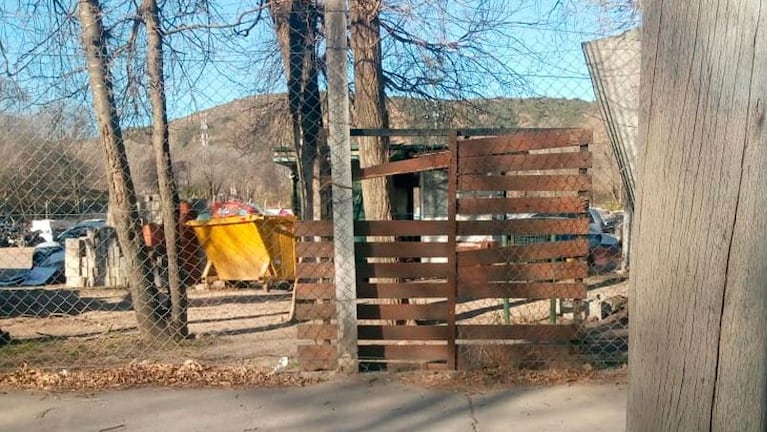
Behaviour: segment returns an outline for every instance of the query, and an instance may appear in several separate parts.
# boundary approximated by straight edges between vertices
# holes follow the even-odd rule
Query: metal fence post
[[[353,199],[351,165],[350,123],[347,67],[346,11],[347,5],[345,0],[327,0],[325,18],[327,29],[327,56],[329,127],[329,144],[331,157],[334,234],[335,281],[336,291],[338,370],[354,374],[357,370],[356,273],[354,247],[353,216]]]

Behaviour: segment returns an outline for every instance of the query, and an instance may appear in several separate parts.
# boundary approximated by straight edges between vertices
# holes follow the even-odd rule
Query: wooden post
[[[458,171],[458,154],[457,131],[453,131],[449,137],[450,162],[448,170],[448,184],[447,203],[448,221],[450,225],[448,236],[448,256],[449,272],[447,276],[448,294],[447,300],[448,314],[447,318],[448,336],[447,342],[448,346],[448,353],[447,368],[455,371],[458,357],[456,342],[457,331],[456,324],[457,282],[457,195]]]
[[[630,294],[628,432],[653,431],[767,431],[767,245],[765,237],[767,198],[767,113],[767,16],[767,7],[760,1],[729,0],[693,2],[687,0],[643,1],[641,109],[639,127],[640,179],[633,231]]]
[[[356,299],[356,273],[354,249],[352,176],[351,171],[350,118],[349,113],[346,19],[347,9],[346,0],[328,0],[325,9],[325,22],[327,30],[327,61],[329,124],[329,142],[331,158],[335,258],[335,273],[338,371],[349,373],[356,373],[358,369]]]
[[[583,319],[583,299],[573,299],[572,305],[573,323],[579,325]],[[587,191],[582,191],[577,194],[587,200],[586,209],[586,214],[588,215],[590,204],[591,206],[591,196],[590,196],[592,188],[590,186]],[[589,134],[588,143],[580,146],[579,149],[581,153],[589,153],[589,143],[591,143],[593,139],[593,132]],[[588,168],[580,168],[578,174],[583,176],[588,175]],[[575,282],[582,283],[584,279],[576,279]],[[588,272],[590,269],[587,269],[587,274]]]
[[[622,249],[620,273],[624,273],[629,271],[630,263],[630,251],[633,215],[633,208],[626,206],[624,210],[624,217],[622,231]]]

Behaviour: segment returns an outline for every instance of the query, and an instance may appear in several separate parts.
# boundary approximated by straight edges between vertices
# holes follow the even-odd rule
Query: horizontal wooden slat
[[[566,153],[532,154],[518,155],[482,156],[459,158],[458,170],[460,174],[489,173],[500,173],[516,171],[551,170],[591,168],[591,155],[587,152],[568,152]]]
[[[300,262],[296,264],[296,278],[333,278],[336,265],[332,262],[312,263]]]
[[[448,296],[449,285],[443,282],[414,282],[392,283],[373,283],[357,282],[357,298],[442,298]]]
[[[446,320],[448,315],[448,306],[444,301],[439,303],[425,304],[387,304],[383,305],[371,304],[358,304],[357,309],[358,319],[365,320]]]
[[[572,357],[574,348],[569,344],[549,344],[519,343],[521,344],[504,345],[494,344],[458,345],[456,367],[460,370],[499,367],[532,367],[550,364],[555,365],[567,365],[570,360],[576,360]]]
[[[433,235],[446,235],[451,227],[448,221],[423,221],[401,220],[393,221],[359,221],[355,222],[355,236],[410,236]]]
[[[403,325],[399,326],[389,325],[384,326],[368,325],[360,325],[358,328],[358,339],[363,340],[446,340],[448,336],[448,326],[423,326]]]
[[[297,303],[295,306],[295,315],[297,320],[331,319],[335,318],[336,312],[336,307],[335,303],[310,303],[312,304]]]
[[[578,240],[539,243],[526,245],[519,245],[504,247],[496,247],[488,249],[481,249],[462,251],[458,252],[457,257],[457,263],[459,267],[466,266],[483,265],[507,262],[519,262],[536,260],[586,256],[589,252],[589,243],[587,239],[576,239]]]
[[[426,154],[410,159],[400,161],[390,162],[375,166],[360,169],[354,172],[354,180],[361,180],[407,173],[412,173],[447,168],[450,160],[450,154],[447,152],[438,152],[440,153]]]
[[[446,263],[356,263],[357,278],[423,278],[446,277],[451,267]]]
[[[582,197],[534,197],[532,198],[462,198],[458,199],[458,203],[457,212],[462,214],[519,213],[582,213],[588,210],[588,201]]]
[[[446,361],[449,354],[448,345],[360,345],[358,348],[358,355],[361,360],[370,360],[374,359],[389,360],[434,361]]]
[[[449,136],[470,137],[495,136],[518,133],[520,131],[546,131],[557,130],[550,128],[527,128],[523,129],[517,128],[465,128],[457,129],[435,128],[391,128],[387,129],[371,128],[352,128],[350,131],[351,136],[378,136],[403,137],[407,136],[424,137]]]
[[[457,325],[457,339],[476,340],[507,340],[522,339],[532,341],[557,342],[566,342],[574,339],[577,334],[577,327],[573,325],[539,324],[520,324],[516,325]]]
[[[493,298],[514,298],[537,299],[564,298],[586,298],[586,286],[582,283],[467,283],[458,285],[458,298],[463,301]]]
[[[297,283],[294,289],[296,290],[295,295],[296,300],[307,300],[330,299],[335,299],[335,285],[331,283]]]
[[[304,371],[333,370],[337,369],[337,348],[333,345],[298,345],[297,350],[299,367]]]
[[[382,242],[370,242],[366,243],[355,243],[355,253],[357,257],[381,257],[404,258],[431,257],[446,257],[451,252],[448,243],[442,242],[392,242],[388,243]]]
[[[554,235],[577,234],[588,234],[589,224],[589,220],[584,217],[575,219],[555,218],[540,218],[499,220],[458,221],[457,224],[458,235],[498,235],[505,234],[528,235]]]
[[[584,262],[559,262],[557,263],[545,263],[513,264],[480,266],[458,272],[458,283],[479,284],[497,281],[535,281],[586,278],[588,274],[588,264]]]
[[[585,129],[539,129],[537,130],[521,130],[512,134],[483,138],[479,138],[459,141],[458,147],[459,157],[498,154],[513,152],[580,146],[589,144],[592,139],[592,131]]]
[[[324,220],[322,221],[296,221],[295,226],[295,236],[312,236],[333,237],[333,220]]]
[[[334,257],[334,243],[331,241],[314,242],[300,241],[295,244],[296,256],[299,258],[309,258],[313,257],[328,258]]]
[[[337,326],[329,324],[318,324],[302,323],[297,326],[297,339],[302,340],[335,340],[337,336]]]
[[[459,176],[458,189],[465,191],[582,191],[588,191],[591,186],[591,175],[487,175],[467,174]]]

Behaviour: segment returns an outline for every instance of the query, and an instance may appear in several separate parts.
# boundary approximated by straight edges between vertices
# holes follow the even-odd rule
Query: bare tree
[[[173,174],[169,140],[169,135],[165,91],[165,81],[163,61],[163,32],[160,25],[158,8],[156,0],[144,0],[141,7],[141,13],[146,27],[148,44],[147,67],[149,78],[149,95],[152,107],[152,143],[155,155],[156,168],[168,266],[168,281],[170,297],[170,322],[171,332],[178,337],[184,337],[188,335],[187,322],[187,297],[179,260],[179,199]]]
[[[98,123],[100,139],[105,158],[105,165],[110,198],[110,206],[119,243],[127,264],[129,274],[128,281],[140,331],[145,335],[153,338],[170,336],[166,318],[166,311],[160,300],[160,293],[152,283],[152,271],[149,264],[146,246],[139,235],[141,227],[137,209],[135,192],[127,159],[119,117],[114,98],[111,72],[108,66],[109,56],[106,41],[106,34],[102,22],[103,13],[99,0],[78,0],[79,19],[82,27],[82,42],[88,66],[88,73],[94,108]]]
[[[640,127],[640,180],[630,293],[630,325],[628,431],[764,431],[767,427],[767,304],[764,283],[767,278],[767,249],[764,242],[767,174],[767,136],[764,128],[767,73],[767,39],[761,2],[731,0],[692,3],[684,0],[648,1],[644,6]]]
[[[388,117],[386,107],[381,47],[380,24],[381,1],[352,0],[350,9],[351,45],[354,61],[354,85],[355,93],[353,109],[355,126],[361,128],[373,128],[377,129],[388,128]],[[363,205],[366,218],[372,220],[391,220],[390,180],[387,176],[362,181]],[[360,166],[364,168],[382,164],[389,161],[389,137],[359,137]]]
[[[327,166],[326,151],[319,155],[321,149],[324,145],[322,107],[319,86],[319,66],[317,56],[317,48],[319,39],[318,26],[319,12],[313,0],[272,0],[268,3],[283,60],[287,81],[289,109],[292,120],[294,146],[296,153],[297,172],[301,186],[302,218],[308,220],[314,218],[314,177],[315,167]],[[324,204],[321,217],[329,218],[329,211]],[[318,168],[320,176],[327,176],[327,168]],[[325,183],[319,187],[329,191],[329,184]],[[331,202],[326,198],[325,203]]]

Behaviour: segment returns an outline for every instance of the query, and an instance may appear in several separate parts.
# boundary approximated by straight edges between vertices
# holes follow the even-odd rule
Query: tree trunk
[[[385,99],[379,19],[381,1],[352,0],[350,7],[351,44],[354,61],[354,121],[355,127],[380,129],[389,127]],[[366,220],[392,220],[392,209],[390,195],[391,177],[386,176],[361,181],[364,215]],[[389,161],[389,137],[358,137],[360,164],[362,168],[383,164]],[[407,303],[408,299],[378,299],[377,304],[392,304]],[[394,242],[394,237],[370,237],[366,240],[373,242]],[[373,278],[370,282],[383,283],[397,283],[397,278]],[[396,262],[396,258],[370,258],[368,262]],[[388,325],[405,324],[405,321],[388,321]]]
[[[163,37],[156,0],[144,0],[142,7],[142,15],[147,29],[147,68],[149,76],[149,92],[152,108],[152,144],[154,149],[164,235],[168,264],[168,279],[170,298],[170,321],[171,331],[178,339],[188,336],[187,319],[187,299],[186,288],[182,280],[179,253],[179,199],[172,170],[164,81],[163,48]]]
[[[148,260],[147,250],[139,234],[141,227],[136,202],[135,193],[114,99],[111,74],[107,65],[108,54],[102,22],[102,10],[98,0],[79,0],[79,16],[82,29],[82,42],[86,54],[87,68],[94,106],[99,128],[100,141],[104,152],[110,199],[110,207],[119,243],[126,260],[129,274],[128,281],[139,329],[145,336],[156,337],[167,336],[167,325],[157,289],[152,284],[152,272]]]
[[[300,186],[302,219],[309,220],[314,218],[314,167],[320,163],[319,171],[322,176],[327,170],[328,161],[318,157],[318,152],[324,147],[322,108],[319,88],[316,52],[318,11],[311,0],[270,0],[269,5],[286,72],[289,107],[292,122],[294,146],[297,158],[297,171]],[[322,197],[329,197],[330,185],[321,183]],[[329,217],[326,205],[322,205],[322,218]]]
[[[628,431],[764,431],[767,427],[767,246],[763,240],[767,224],[767,141],[764,108],[767,97],[767,35],[760,2],[733,0],[692,2],[684,0],[659,0],[646,3],[642,40],[642,79],[640,125],[640,183],[632,254],[630,318],[630,373]]]
[[[388,128],[388,119],[386,109],[382,67],[379,15],[380,11],[380,1],[352,0],[350,12],[351,20],[351,44],[354,60],[354,125],[359,128]],[[392,218],[389,190],[391,186],[388,176],[362,181],[363,208],[366,220],[388,220]],[[359,137],[360,166],[364,168],[389,162],[389,137]]]

